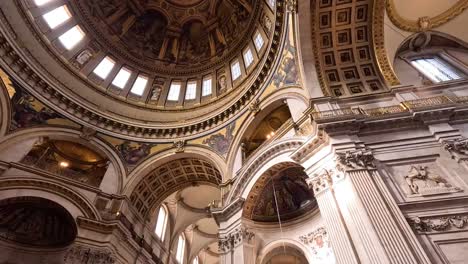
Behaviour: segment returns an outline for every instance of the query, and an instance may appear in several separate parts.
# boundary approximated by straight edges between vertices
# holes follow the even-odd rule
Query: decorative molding
[[[394,25],[401,29],[405,31],[414,32],[421,32],[433,29],[439,27],[444,24],[450,21],[462,13],[464,10],[468,8],[468,0],[460,0],[448,9],[441,13],[433,17],[424,16],[420,17],[416,20],[410,20],[403,17],[399,14],[395,5],[394,0],[388,0],[386,1],[382,1],[382,3],[386,3],[386,8],[388,16]]]
[[[113,264],[116,262],[116,258],[113,253],[109,250],[104,248],[96,248],[86,247],[82,245],[75,245],[68,250],[64,258],[64,263],[67,264]]]
[[[376,59],[377,65],[385,81],[388,86],[396,86],[401,84],[394,70],[391,62],[387,55],[387,51],[385,47],[385,26],[384,22],[385,18],[385,2],[389,3],[388,2],[392,0],[374,1],[373,19],[372,33],[373,49]]]
[[[235,200],[235,201],[228,205],[223,208],[211,208],[211,212],[216,222],[219,224],[222,222],[226,221],[231,217],[237,212],[243,208],[245,200],[243,198],[239,198]]]
[[[254,238],[255,238],[255,234],[244,226],[241,226],[234,229],[234,230],[227,234],[223,236],[219,237],[218,244],[219,250],[221,254],[225,254],[233,250],[244,243],[250,244],[252,243]]]
[[[423,217],[416,217],[408,218],[407,220],[409,224],[417,233],[434,232],[438,232],[449,231],[452,229],[466,229],[468,226],[468,215],[464,214],[462,215],[443,216]]]
[[[360,169],[375,169],[374,158],[372,152],[368,150],[353,150],[355,151],[337,152],[336,155],[337,169],[340,171],[344,171]]]
[[[441,194],[460,192],[463,190],[458,187],[453,187],[445,178],[435,173],[426,166],[420,166],[412,165],[409,170],[407,175],[403,176],[409,188],[410,192],[409,197],[421,196]]]
[[[319,175],[314,176],[313,178],[309,178],[307,181],[308,185],[313,191],[316,196],[329,188],[333,185],[333,177],[334,171],[328,170],[325,169],[323,173]]]
[[[178,140],[173,143],[173,147],[177,150],[175,150],[176,153],[180,153],[185,151],[185,147],[186,143],[185,140]]]
[[[304,159],[309,156],[317,150],[327,142],[328,138],[326,134],[325,134],[323,130],[319,130],[316,136],[305,143],[296,150],[291,156],[292,159],[297,162],[300,162]]]
[[[464,158],[468,158],[468,138],[464,137],[462,137],[455,139],[445,140],[442,142],[444,146],[444,149],[451,153],[453,158],[460,155]]]

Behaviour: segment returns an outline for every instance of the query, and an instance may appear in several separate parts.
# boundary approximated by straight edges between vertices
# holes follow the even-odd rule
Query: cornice
[[[266,87],[267,82],[274,73],[274,69],[278,66],[281,59],[280,52],[284,39],[287,21],[284,3],[278,1],[277,7],[275,28],[268,52],[264,56],[264,64],[253,84],[229,106],[222,111],[206,119],[187,124],[174,123],[174,125],[164,127],[159,124],[137,120],[125,120],[110,113],[102,113],[98,107],[86,104],[69,94],[67,96],[59,87],[65,86],[54,81],[52,76],[48,76],[47,80],[38,74],[30,65],[37,63],[28,52],[15,44],[16,35],[7,21],[0,16],[1,27],[0,42],[0,64],[23,86],[37,98],[51,108],[78,123],[89,127],[99,132],[119,138],[147,142],[161,142],[168,139],[191,139],[203,136],[221,128],[229,122],[242,115],[248,108],[249,102],[260,95]]]
[[[405,18],[400,15],[396,9],[395,5],[394,0],[386,0],[385,5],[388,16],[394,25],[401,29],[405,31],[414,32],[420,32],[430,30],[439,27],[444,24],[450,21],[462,13],[466,9],[468,8],[468,0],[460,0],[448,9],[441,13],[433,17],[427,17],[427,16],[418,18],[418,20],[410,20]],[[383,3],[385,2],[381,1]]]

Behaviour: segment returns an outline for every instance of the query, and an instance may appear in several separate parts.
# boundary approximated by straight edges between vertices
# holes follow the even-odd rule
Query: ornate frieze
[[[323,170],[325,171],[321,174],[307,180],[308,185],[313,191],[315,195],[316,195],[327,189],[332,186],[333,182],[332,177],[333,171],[327,170]]]
[[[100,249],[87,247],[79,245],[81,246],[74,246],[68,250],[65,256],[64,261],[65,264],[115,264],[115,257],[109,250],[105,249]]]
[[[361,169],[375,169],[374,158],[371,151],[365,150],[354,150],[356,151],[337,152],[336,155],[337,168],[339,171],[343,171]]]
[[[468,215],[453,215],[451,216],[445,216],[423,217],[414,217],[407,219],[410,226],[417,232],[438,232],[447,231],[451,229],[465,229],[468,225]]]

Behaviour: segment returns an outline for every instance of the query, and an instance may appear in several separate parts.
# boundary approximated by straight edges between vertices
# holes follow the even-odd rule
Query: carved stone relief
[[[463,137],[461,138],[451,140],[447,140],[443,142],[445,150],[449,151],[452,155],[452,158],[460,160],[463,159],[468,159],[468,139]]]
[[[243,243],[251,244],[252,243],[254,238],[255,238],[255,234],[244,226],[242,226],[235,229],[230,233],[218,239],[218,243],[219,251],[222,253],[226,253],[232,250]]]
[[[453,187],[446,179],[436,172],[436,170],[427,166],[421,165],[411,165],[408,172],[404,177],[406,183],[409,196],[419,196],[439,194],[457,192],[461,191],[461,189],[457,187]]]

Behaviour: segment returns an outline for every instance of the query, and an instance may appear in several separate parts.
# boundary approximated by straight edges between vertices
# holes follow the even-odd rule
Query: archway
[[[277,247],[267,253],[263,260],[260,264],[307,264],[309,263],[303,252],[296,248],[288,245]]]
[[[9,263],[22,264],[42,262],[54,264],[62,263],[65,251],[74,241],[77,235],[77,227],[74,219],[66,209],[53,201],[42,198],[34,197],[24,196],[20,197],[10,198],[0,201],[0,253],[0,263]]]

